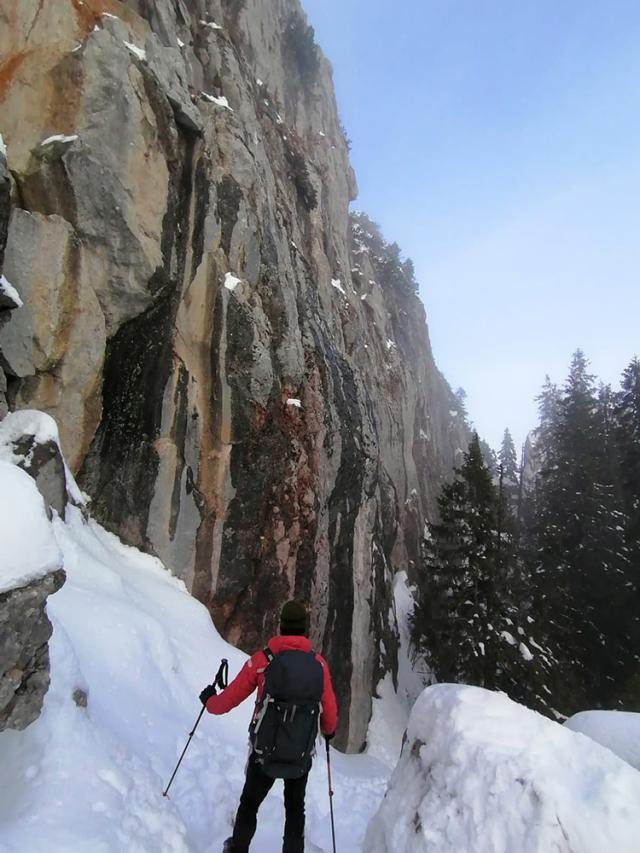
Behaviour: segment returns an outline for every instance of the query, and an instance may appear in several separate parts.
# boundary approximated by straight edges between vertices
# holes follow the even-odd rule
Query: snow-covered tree
[[[515,514],[517,511],[520,487],[520,475],[517,456],[514,443],[512,437],[508,428],[504,432],[501,448],[498,453],[498,465],[501,472],[501,478],[502,490],[504,494],[511,511]]]
[[[624,538],[624,513],[620,498],[610,445],[610,434],[603,398],[599,398],[584,354],[578,350],[573,357],[567,382],[559,395],[548,382],[541,398],[540,452],[541,466],[536,485],[534,501],[533,547],[529,552],[534,592],[533,602],[536,621],[545,626],[548,644],[559,654],[562,664],[557,670],[556,696],[560,696],[565,710],[575,710],[586,705],[600,706],[614,701],[624,666],[625,629],[614,613],[627,599],[625,586],[629,568],[629,557]]]
[[[515,593],[518,568],[514,540],[514,522],[505,500],[498,493],[483,458],[479,438],[475,434],[453,481],[443,487],[439,499],[440,521],[429,526],[429,533],[424,544],[424,575],[419,598],[412,619],[414,645],[440,680],[459,681],[504,690],[521,699],[527,693],[528,668],[534,658],[519,627],[520,604]]]
[[[616,430],[621,469],[621,479],[628,519],[627,535],[630,542],[640,544],[640,360],[635,356],[623,373],[620,392],[616,395],[615,408]]]

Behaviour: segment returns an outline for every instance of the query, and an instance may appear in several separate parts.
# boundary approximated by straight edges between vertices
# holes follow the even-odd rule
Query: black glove
[[[209,685],[204,688],[200,694],[200,700],[202,704],[206,706],[207,701],[212,697],[216,695],[216,689],[214,685]]]
[[[325,734],[324,737],[327,743],[331,741],[334,737],[335,735],[335,731],[329,734]]]

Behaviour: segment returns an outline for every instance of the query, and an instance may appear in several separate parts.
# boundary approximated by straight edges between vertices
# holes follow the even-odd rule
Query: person
[[[265,690],[265,685],[275,693],[286,693],[289,700],[290,720],[294,717],[297,709],[312,708],[317,716],[319,699],[319,727],[327,742],[334,736],[337,724],[337,706],[328,666],[322,656],[312,651],[308,633],[308,616],[305,605],[293,599],[283,606],[280,617],[280,633],[270,639],[265,649],[257,652],[246,662],[237,677],[218,695],[213,685],[205,688],[199,695],[208,712],[217,715],[229,712],[257,690],[257,698],[250,728],[252,746],[247,765],[245,782],[234,824],[233,835],[225,841],[224,853],[247,853],[256,829],[258,809],[277,778],[284,778],[285,822],[282,853],[304,853],[305,792],[313,755],[312,745],[317,735],[318,721],[312,722],[311,741],[303,762],[296,767],[279,764],[277,755],[271,755],[270,762],[265,759],[266,750],[261,749],[257,731],[273,730],[271,724],[263,726],[265,710],[279,707]],[[302,711],[297,718],[299,723],[305,717]],[[303,702],[311,698],[316,699],[315,703]]]

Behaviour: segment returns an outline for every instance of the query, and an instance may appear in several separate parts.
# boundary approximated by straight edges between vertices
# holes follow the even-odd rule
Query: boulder
[[[53,533],[44,501],[33,479],[17,466],[6,460],[8,446],[2,442],[0,453],[0,728],[23,728],[38,717],[49,683],[49,663],[48,642],[52,629],[46,614],[46,599],[63,585],[65,575],[62,566],[62,557]],[[0,427],[6,432],[7,417]]]
[[[63,585],[65,578],[64,570],[57,570],[25,586],[0,593],[0,732],[6,728],[23,729],[38,718],[49,683],[49,658],[48,641],[52,632],[52,627],[46,613],[46,599]]]
[[[636,805],[640,796],[640,773],[600,745],[510,700],[506,695],[464,685],[440,684],[425,689],[412,710],[401,755],[377,814],[369,824],[363,849],[367,853],[495,853],[554,851],[561,853],[601,853],[606,850],[635,853],[640,835],[640,813]]]

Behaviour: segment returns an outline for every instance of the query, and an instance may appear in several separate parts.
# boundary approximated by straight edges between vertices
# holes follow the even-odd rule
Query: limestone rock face
[[[0,135],[0,273],[2,272],[4,260],[4,253],[6,244],[8,228],[10,205],[10,182],[6,159],[4,151],[4,143]]]
[[[59,215],[45,216],[14,208],[11,219],[4,269],[10,281],[17,283],[24,304],[0,332],[0,344],[7,373],[18,380],[12,401],[15,407],[42,408],[57,419],[70,466],[77,468],[87,451],[100,419],[101,407],[101,376],[106,338],[104,317],[93,287],[96,279],[89,254],[78,241],[71,225]]]
[[[6,159],[4,152],[4,142],[0,134],[0,274],[2,274],[4,261],[4,256],[8,230],[10,203],[10,182]],[[2,352],[0,347],[0,420],[8,413],[8,405],[6,396],[7,390],[7,383],[2,356]],[[7,297],[4,288],[0,287],[0,331],[9,318],[9,311],[16,307],[15,301]]]
[[[330,67],[317,48],[297,0],[127,0],[61,0],[51,5],[29,0],[0,8],[0,122],[14,184],[6,266],[26,304],[0,332],[12,406],[44,408],[58,419],[65,455],[93,500],[93,513],[126,540],[156,553],[210,609],[217,626],[229,640],[253,651],[277,628],[279,607],[293,594],[310,602],[314,642],[329,658],[340,703],[339,745],[359,749],[366,734],[372,689],[383,672],[395,668],[397,641],[391,591],[392,574],[400,567],[415,574],[424,521],[434,510],[437,491],[467,437],[449,415],[451,393],[432,361],[422,306],[415,294],[396,287],[365,243],[355,240],[347,208],[357,192],[333,93]]]

